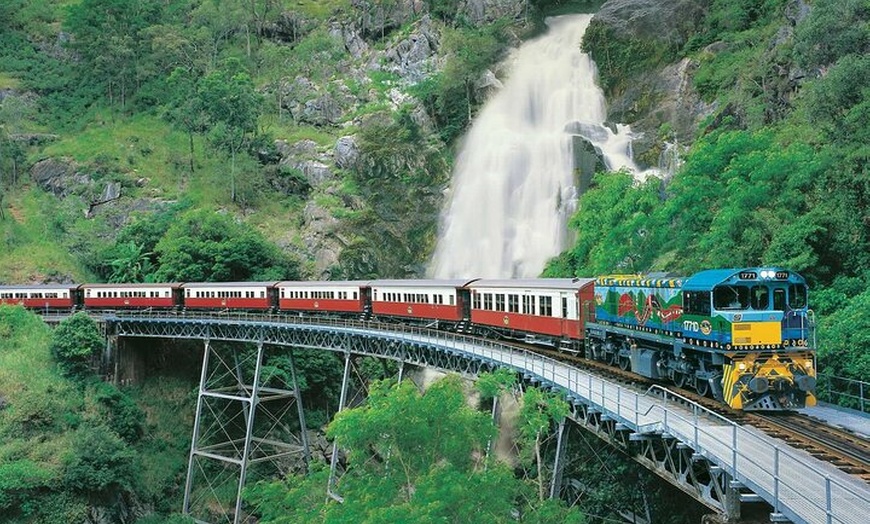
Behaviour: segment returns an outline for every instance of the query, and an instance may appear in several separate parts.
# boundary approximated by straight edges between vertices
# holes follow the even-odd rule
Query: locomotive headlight
[[[744,362],[740,362],[738,365],[738,369],[741,371],[745,371],[746,369],[746,365]]]

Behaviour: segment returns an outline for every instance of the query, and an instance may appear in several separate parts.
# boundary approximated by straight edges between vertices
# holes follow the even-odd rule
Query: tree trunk
[[[545,500],[544,496],[544,487],[542,465],[541,449],[540,432],[537,432],[535,440],[535,453],[537,465],[537,478],[539,490],[539,499],[542,503]]]
[[[189,142],[189,162],[190,174],[193,175],[194,171],[194,147],[193,132],[192,130],[188,132]]]

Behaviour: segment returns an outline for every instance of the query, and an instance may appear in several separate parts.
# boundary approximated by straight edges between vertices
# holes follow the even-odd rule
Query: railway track
[[[774,413],[746,412],[735,410],[709,397],[702,397],[693,391],[678,388],[666,383],[665,387],[738,424],[752,426],[773,438],[783,441],[791,447],[805,451],[812,456],[864,481],[870,484],[870,440],[847,430],[830,425],[825,422],[797,412],[780,412]],[[658,382],[601,362],[533,346],[526,346],[531,350],[599,374],[623,384],[636,386],[641,391]]]

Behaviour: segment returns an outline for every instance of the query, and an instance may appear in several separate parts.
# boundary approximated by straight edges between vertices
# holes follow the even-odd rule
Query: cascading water
[[[593,15],[568,15],[547,19],[548,33],[522,45],[511,57],[511,73],[504,85],[486,104],[465,138],[455,167],[449,203],[443,215],[440,236],[429,272],[433,278],[456,278],[474,276],[488,278],[533,277],[540,275],[547,260],[564,250],[567,239],[567,223],[576,201],[573,136],[580,135],[594,145],[603,157],[609,170],[625,167],[636,173],[630,151],[630,131],[627,126],[617,126],[616,134],[604,125],[606,110],[603,93],[595,83],[596,73],[595,64],[588,55],[580,51],[580,43]]]

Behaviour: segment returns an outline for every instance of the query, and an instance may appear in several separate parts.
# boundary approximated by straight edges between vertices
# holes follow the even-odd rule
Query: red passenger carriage
[[[0,286],[0,304],[21,305],[28,308],[41,309],[72,309],[75,304],[75,294],[78,286],[74,284],[54,284],[52,285]]]
[[[406,317],[457,322],[467,318],[469,302],[469,291],[465,287],[470,281],[466,279],[460,280],[384,280],[372,282],[372,312],[376,315],[390,317]]]
[[[594,279],[526,279],[522,280],[478,280],[468,286],[471,290],[471,320],[473,324],[490,326],[513,337],[533,338],[527,335],[542,335],[553,339],[579,341],[584,337],[583,326],[586,320],[586,315],[594,306]]]
[[[141,284],[85,284],[81,286],[83,297],[83,305],[87,308],[165,308],[173,308],[180,305],[180,284],[174,283],[165,283],[151,284],[143,283]]]
[[[333,281],[321,282],[287,281],[277,283],[278,307],[280,311],[313,311],[362,314],[367,303],[367,297],[370,293],[370,285],[368,281]]]
[[[231,282],[227,283],[186,283],[182,285],[185,307],[189,309],[220,309],[243,310],[268,310],[273,308],[276,282]]]

